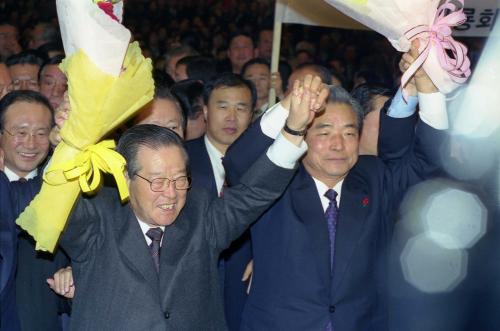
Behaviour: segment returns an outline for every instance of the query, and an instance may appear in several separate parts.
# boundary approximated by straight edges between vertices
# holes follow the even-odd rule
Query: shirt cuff
[[[266,153],[267,157],[276,165],[280,167],[288,169],[292,169],[296,167],[297,163],[307,150],[307,145],[303,140],[299,147],[287,140],[280,132],[276,138],[274,142],[268,149]]]
[[[448,129],[449,125],[448,120],[445,95],[439,92],[434,93],[418,93],[418,97],[420,108],[419,114],[422,121],[434,128],[439,130],[443,130]]]
[[[286,120],[288,116],[288,110],[282,107],[281,103],[277,103],[263,114],[260,123],[262,132],[267,136],[273,139],[277,138],[285,124]]]
[[[401,89],[398,89],[396,94],[393,98],[389,107],[387,111],[387,115],[393,118],[404,118],[409,117],[415,113],[418,102],[418,98],[415,96],[408,96],[408,102],[404,101]]]

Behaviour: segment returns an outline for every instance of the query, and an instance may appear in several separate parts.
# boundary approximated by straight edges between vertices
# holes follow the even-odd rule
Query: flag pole
[[[273,34],[273,41],[271,63],[271,73],[278,71],[279,65],[280,53],[280,49],[282,30],[282,26],[284,6],[283,3],[287,0],[276,0],[275,8],[275,12]],[[268,104],[270,108],[275,104],[276,98],[276,90],[270,87]]]

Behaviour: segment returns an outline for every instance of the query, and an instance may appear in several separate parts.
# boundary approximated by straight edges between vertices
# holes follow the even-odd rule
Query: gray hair
[[[350,107],[354,113],[356,117],[357,121],[357,125],[359,133],[361,134],[363,125],[364,112],[363,109],[357,100],[351,96],[351,94],[347,92],[344,88],[330,85],[329,88],[329,95],[327,103],[333,103],[344,104]]]
[[[140,170],[141,170],[137,159],[137,155],[140,147],[147,147],[153,149],[159,149],[162,147],[174,146],[179,147],[185,158],[186,162],[186,168],[188,168],[188,156],[181,139],[174,131],[154,124],[140,124],[127,129],[120,138],[116,149],[125,159],[127,163],[126,170],[130,179]]]

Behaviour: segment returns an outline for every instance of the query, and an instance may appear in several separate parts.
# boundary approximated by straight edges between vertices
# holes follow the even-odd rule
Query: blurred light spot
[[[413,286],[422,291],[428,293],[445,292],[453,290],[466,276],[467,264],[467,254],[464,250],[458,249],[447,249],[442,247],[424,233],[410,239],[405,246],[400,258],[403,273],[405,280]]]
[[[445,188],[430,197],[427,209],[426,207],[424,218],[429,237],[442,247],[447,249],[470,248],[486,233],[487,211],[485,207],[475,194],[467,192],[454,188]]]

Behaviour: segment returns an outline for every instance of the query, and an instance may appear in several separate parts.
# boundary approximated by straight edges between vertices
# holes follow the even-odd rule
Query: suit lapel
[[[120,229],[118,229],[117,242],[120,250],[123,255],[128,261],[145,279],[147,283],[151,286],[154,293],[158,293],[159,290],[158,277],[153,260],[148,250],[148,247],[136,217],[130,207],[130,205],[127,205],[120,209],[124,211],[120,213],[124,220]]]
[[[171,225],[166,227],[160,252],[160,289],[162,296],[162,302],[164,303],[169,296],[170,291],[177,270],[188,246],[189,242],[189,236],[190,232],[189,225],[189,216],[187,211],[191,209],[188,203],[183,210],[175,222]]]
[[[194,184],[207,189],[215,196],[218,194],[213,169],[207,149],[204,140],[204,135],[193,144],[192,154],[190,152],[190,161],[191,167],[193,174],[193,178]]]
[[[318,268],[318,272],[322,281],[328,285],[330,281],[330,255],[328,230],[323,210],[316,186],[311,176],[301,166],[296,183],[291,188],[291,197],[294,210],[300,221],[304,223],[306,229],[309,236],[313,249],[313,257],[316,261]]]
[[[363,205],[363,199],[367,197],[366,184],[359,178],[355,175],[350,173],[346,178],[343,184],[342,188],[339,211],[339,218],[337,224],[336,234],[335,253],[333,280],[333,291],[339,286],[345,274],[347,268],[351,260],[352,255],[358,244],[367,215],[369,207]]]

